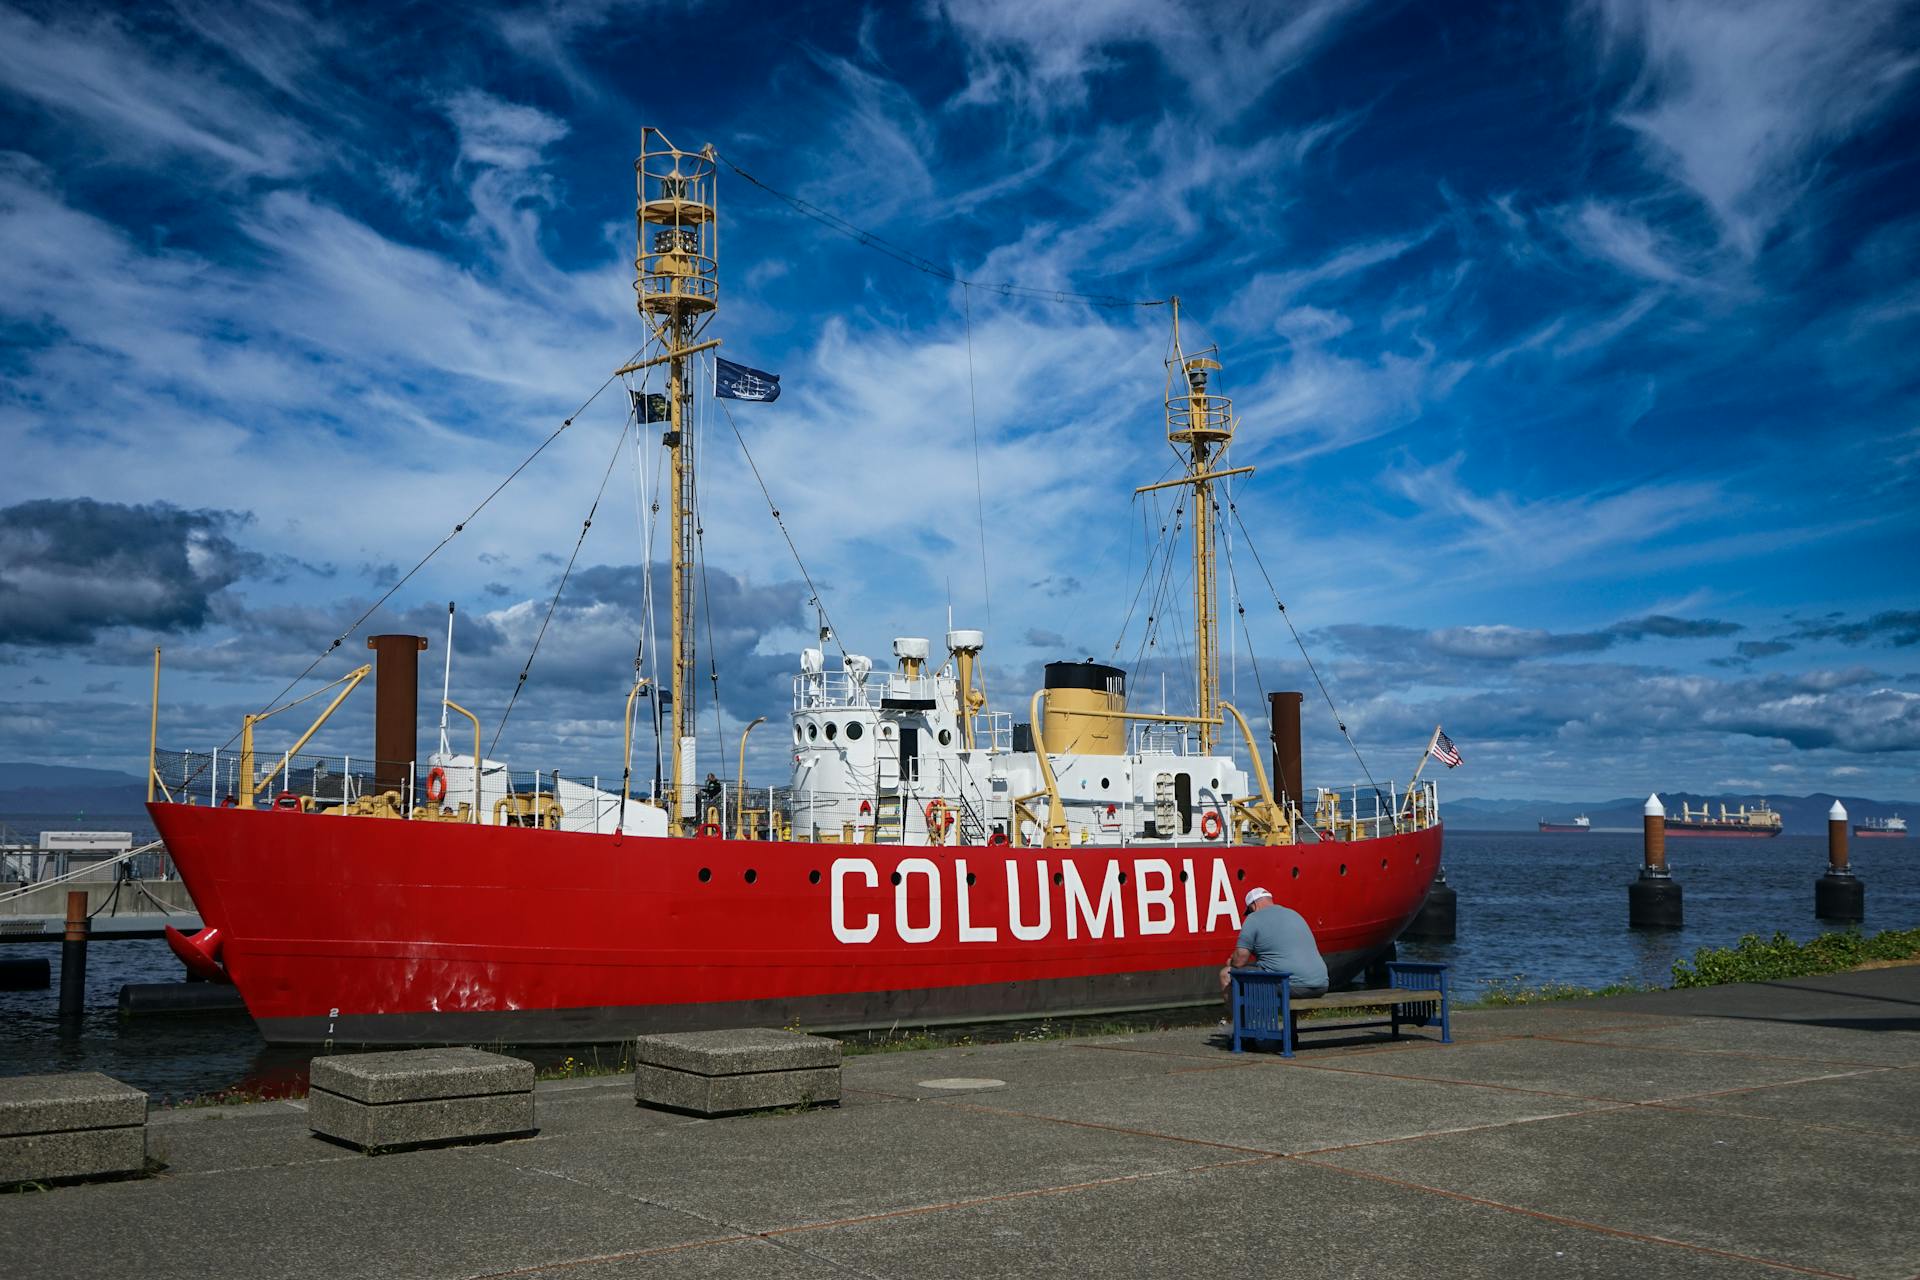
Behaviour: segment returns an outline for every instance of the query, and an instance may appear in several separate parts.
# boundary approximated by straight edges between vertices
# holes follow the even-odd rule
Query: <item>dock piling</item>
[[[81,890],[67,893],[65,929],[61,957],[61,974],[58,1013],[62,1020],[80,1019],[85,1010],[86,967],[89,926],[87,891]]]
[[[1864,885],[1851,870],[1848,846],[1848,813],[1837,798],[1828,813],[1828,869],[1815,883],[1815,914],[1819,920],[1840,923],[1860,923],[1864,918]]]
[[[1652,793],[1643,809],[1643,866],[1637,879],[1628,886],[1630,928],[1649,929],[1677,929],[1683,926],[1682,888],[1669,872],[1665,855],[1665,810],[1657,795]]]
[[[1400,936],[1407,941],[1451,943],[1456,937],[1457,893],[1447,882],[1443,867],[1438,872],[1418,913]]]

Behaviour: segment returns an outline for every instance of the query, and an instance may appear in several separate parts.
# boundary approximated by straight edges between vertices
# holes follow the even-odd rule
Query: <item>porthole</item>
[[[1188,882],[1189,874],[1183,867],[1179,874],[1179,878],[1182,883]]]
[[[837,736],[837,727],[835,722],[829,721],[825,723],[824,731],[827,741],[833,741]]]
[[[1244,881],[1246,874],[1244,868],[1237,869],[1236,879],[1240,881]]]
[[[1291,868],[1291,877],[1298,880],[1300,873],[1300,868],[1296,865]]]
[[[1063,885],[1063,874],[1057,871],[1053,873],[1052,879],[1055,886]]]
[[[821,873],[817,869],[810,871],[808,879],[810,884],[817,885],[821,882]]]
[[[818,727],[815,723],[809,722],[806,727],[807,736],[809,740],[813,740],[817,738],[818,734]]]
[[[890,880],[893,885],[897,886],[901,884],[903,879],[901,873],[896,870],[891,875]]]
[[[1219,779],[1215,778],[1210,781],[1211,788],[1217,792],[1220,786]]]
[[[792,728],[793,739],[796,745],[801,744],[804,740],[804,735],[803,730],[800,724],[796,722]]]
[[[1346,864],[1342,863],[1339,867],[1339,873],[1342,877],[1346,875],[1348,869]]]
[[[712,873],[709,868],[701,868],[698,873],[698,880],[702,883],[708,883],[711,879]]]
[[[1417,852],[1414,856],[1414,861],[1416,865],[1420,865],[1422,860],[1422,855]]]
[[[1102,790],[1110,790],[1110,778],[1103,777],[1100,782]]]
[[[863,733],[863,726],[857,721],[847,723],[845,735],[850,742],[860,739]]]
[[[752,884],[756,882],[757,878],[757,870],[749,868],[744,873],[744,879],[747,884]]]
[[[1121,885],[1127,883],[1128,879],[1128,873],[1124,871],[1118,872],[1118,881]]]
[[[966,877],[966,882],[969,886],[973,886],[976,882],[976,878],[975,873],[969,871]]]
[[[941,746],[950,746],[952,742],[952,734],[950,730],[944,728],[939,731],[937,737]]]
[[[1388,869],[1388,859],[1382,857],[1380,864],[1381,869],[1384,870]]]

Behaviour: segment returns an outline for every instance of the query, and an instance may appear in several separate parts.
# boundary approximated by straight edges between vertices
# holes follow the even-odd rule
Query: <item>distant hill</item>
[[[0,762],[0,812],[0,823],[15,815],[60,815],[114,817],[143,815],[146,790],[141,777],[119,771],[17,762]]]
[[[1646,796],[1580,801],[1485,800],[1469,798],[1442,800],[1442,815],[1452,827],[1470,830],[1536,830],[1540,819],[1563,822],[1585,813],[1595,828],[1616,827],[1639,829]],[[1743,804],[1752,806],[1764,798],[1782,817],[1784,834],[1816,835],[1825,833],[1828,811],[1837,797],[1853,822],[1898,814],[1912,820],[1920,817],[1920,801],[1880,801],[1861,797],[1819,793],[1798,797],[1744,793],[1703,794],[1677,791],[1658,793],[1670,812],[1677,812],[1683,803],[1696,809],[1708,804],[1716,814],[1723,803],[1732,811]]]

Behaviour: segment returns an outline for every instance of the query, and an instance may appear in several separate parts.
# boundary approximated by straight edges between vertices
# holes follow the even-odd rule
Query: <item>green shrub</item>
[[[1775,932],[1770,940],[1749,933],[1731,948],[1700,948],[1690,960],[1675,961],[1672,984],[1677,988],[1775,980],[1843,971],[1871,961],[1894,961],[1920,958],[1920,929],[1883,931],[1869,938],[1851,929],[1821,934],[1804,943],[1796,943],[1783,932]]]

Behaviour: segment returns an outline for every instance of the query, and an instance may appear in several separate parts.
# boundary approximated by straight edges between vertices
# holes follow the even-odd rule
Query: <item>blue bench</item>
[[[1397,1039],[1403,1026],[1426,1026],[1438,1021],[1441,1043],[1451,1043],[1449,1008],[1448,964],[1392,960],[1387,965],[1389,987],[1329,994],[1305,999],[1292,996],[1290,975],[1255,969],[1231,970],[1231,1033],[1233,1053],[1243,1052],[1243,1041],[1280,1041],[1282,1056],[1293,1057],[1294,1041],[1299,1032],[1298,1015],[1307,1011],[1330,1008],[1389,1008],[1388,1020],[1330,1023],[1314,1030],[1388,1026]]]

